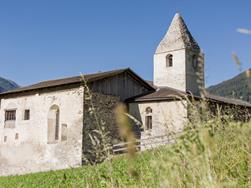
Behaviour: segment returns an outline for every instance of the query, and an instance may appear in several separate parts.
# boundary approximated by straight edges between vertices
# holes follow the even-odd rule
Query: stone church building
[[[84,135],[88,133],[88,129],[93,123],[89,113],[89,107],[87,100],[86,84],[93,95],[93,104],[101,115],[105,124],[111,127],[111,131],[116,130],[113,108],[120,102],[125,102],[128,107],[129,114],[133,116],[141,123],[140,138],[145,138],[164,134],[168,131],[180,132],[189,118],[186,97],[188,96],[200,99],[200,92],[204,87],[204,57],[199,46],[192,36],[180,15],[176,13],[166,34],[158,46],[154,56],[153,83],[144,80],[129,68],[55,80],[46,81],[0,94],[0,175],[9,175],[60,169],[81,166],[83,162],[83,149],[86,143]],[[250,112],[251,104],[237,100],[232,100],[207,94],[206,98],[213,103],[230,106],[237,106],[242,109],[246,109]]]

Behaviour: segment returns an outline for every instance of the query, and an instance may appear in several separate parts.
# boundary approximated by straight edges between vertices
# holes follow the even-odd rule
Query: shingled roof
[[[129,68],[124,68],[126,69],[121,69],[104,72],[97,73],[93,74],[87,74],[80,76],[71,77],[60,79],[44,81],[34,84],[29,86],[23,87],[6,92],[0,93],[0,96],[17,93],[35,90],[46,88],[50,88],[54,87],[70,85],[83,83],[83,76],[87,83],[90,83],[99,80],[115,76],[126,72],[127,73],[131,75],[132,77],[145,86],[145,87],[151,89],[149,90],[154,90],[154,88],[140,77],[134,72]]]
[[[167,32],[164,37],[161,41],[155,53],[161,53],[174,50],[185,48],[187,49],[200,50],[200,48],[198,44],[193,37],[187,27],[182,17],[179,13],[176,13]]]
[[[184,92],[173,88],[167,87],[163,87],[159,88],[154,92],[134,97],[126,100],[128,102],[145,102],[162,101],[177,100],[184,99],[187,97],[193,97],[196,99],[201,99],[201,97],[197,96],[192,96],[192,94],[188,92]],[[214,95],[207,93],[206,92],[206,96],[205,96],[207,100],[217,102],[223,103],[236,105],[243,106],[251,108],[251,104],[245,101],[240,100],[236,99],[231,99]]]

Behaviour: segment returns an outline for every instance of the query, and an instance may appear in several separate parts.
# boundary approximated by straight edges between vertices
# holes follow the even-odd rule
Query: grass
[[[84,166],[80,168],[31,174],[22,176],[0,177],[0,187],[8,188],[19,187],[100,187],[251,187],[251,123],[247,124],[233,123],[229,122],[227,125],[223,126],[216,121],[210,121],[202,128],[189,130],[178,140],[177,144],[166,146],[149,151],[138,153],[132,158],[125,155],[115,157],[111,160],[94,166]]]

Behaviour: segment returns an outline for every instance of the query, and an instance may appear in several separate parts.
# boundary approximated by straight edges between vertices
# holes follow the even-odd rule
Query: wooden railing
[[[136,151],[140,151],[154,148],[158,147],[158,146],[170,144],[174,143],[176,139],[180,134],[182,132],[178,132],[180,133],[165,135],[157,136],[141,139],[139,139],[134,142],[124,142],[117,144],[113,145],[112,150],[113,150],[113,154],[120,154],[127,153],[128,149],[128,147],[131,143],[134,146]]]

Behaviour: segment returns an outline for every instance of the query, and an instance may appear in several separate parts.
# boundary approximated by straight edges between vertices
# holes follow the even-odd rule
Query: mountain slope
[[[4,78],[0,77],[0,93],[3,92],[11,90],[19,87],[16,83],[10,80],[8,80]]]
[[[219,84],[212,86],[210,86],[207,90],[209,93],[225,97],[233,98],[237,99],[241,99],[251,103],[251,69],[245,71],[233,78],[225,81]]]

